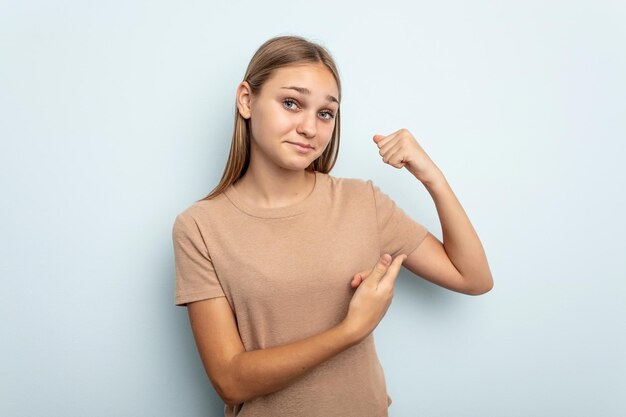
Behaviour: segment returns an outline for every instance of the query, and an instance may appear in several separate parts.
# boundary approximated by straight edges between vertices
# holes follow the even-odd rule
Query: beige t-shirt
[[[177,216],[172,230],[176,272],[175,304],[181,307],[192,301],[225,296],[236,316],[239,333],[246,351],[268,348],[297,341],[322,332],[338,324],[345,318],[353,292],[349,282],[357,272],[371,269],[384,252],[394,257],[401,253],[409,254],[423,241],[429,231],[412,219],[370,180],[336,177],[316,171],[314,190],[303,200],[291,206],[276,208],[263,208],[249,205],[232,186],[213,199],[196,202]],[[232,407],[225,404],[225,417],[269,416],[274,417],[386,417],[391,400],[387,393],[384,373],[376,354],[373,332],[364,340],[317,366],[285,388]]]

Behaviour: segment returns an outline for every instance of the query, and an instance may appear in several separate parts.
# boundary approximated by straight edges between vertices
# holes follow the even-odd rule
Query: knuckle
[[[377,272],[381,274],[381,275],[385,273],[387,269],[385,266],[379,263],[375,266],[375,272]]]

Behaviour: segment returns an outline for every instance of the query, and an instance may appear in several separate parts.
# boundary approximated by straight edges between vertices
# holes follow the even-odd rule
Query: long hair
[[[341,85],[338,70],[330,53],[322,46],[298,36],[279,36],[270,39],[260,46],[253,56],[246,70],[244,78],[249,84],[253,95],[258,95],[264,83],[271,77],[275,70],[292,65],[308,64],[323,64],[332,72],[338,87],[339,100],[341,103]],[[249,120],[245,119],[240,113],[236,105],[233,133],[229,156],[219,184],[205,197],[197,201],[207,200],[217,196],[244,175],[248,167],[250,158],[250,133]],[[308,166],[305,170],[329,173],[335,165],[339,149],[340,139],[340,109],[335,114],[335,124],[331,140],[322,154]]]

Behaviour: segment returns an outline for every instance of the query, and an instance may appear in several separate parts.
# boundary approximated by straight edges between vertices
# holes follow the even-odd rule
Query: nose
[[[316,113],[312,112],[302,112],[303,115],[299,123],[297,128],[297,132],[306,136],[307,137],[314,137],[316,133],[316,125],[317,121],[316,117]]]

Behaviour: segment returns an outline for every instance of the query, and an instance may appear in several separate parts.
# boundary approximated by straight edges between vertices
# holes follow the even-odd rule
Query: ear
[[[239,112],[245,119],[249,119],[251,116],[251,89],[247,81],[242,81],[237,88],[236,103]]]

